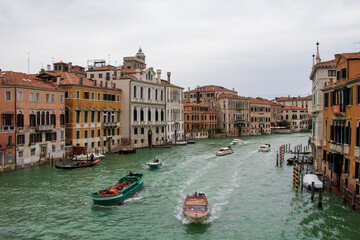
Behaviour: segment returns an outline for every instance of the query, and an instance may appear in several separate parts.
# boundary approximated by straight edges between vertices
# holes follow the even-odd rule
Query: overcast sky
[[[185,0],[115,0],[111,1],[73,0],[0,0],[0,69],[24,72],[37,73],[41,68],[58,61],[70,62],[86,67],[88,59],[105,59],[112,65],[121,65],[124,56],[134,56],[140,46],[145,54],[147,66],[162,70],[164,79],[169,70],[172,74],[171,82],[185,88],[213,84],[236,90],[241,96],[262,97],[270,99],[276,96],[303,96],[311,94],[311,83],[309,79],[312,63],[312,54],[316,52],[316,42],[320,41],[320,57],[324,61],[333,59],[334,53],[353,52],[360,52],[360,1],[356,0]],[[28,67],[28,57],[31,63]]]

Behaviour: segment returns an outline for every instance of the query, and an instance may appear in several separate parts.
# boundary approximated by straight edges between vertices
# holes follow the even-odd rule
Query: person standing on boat
[[[90,160],[93,161],[94,161],[94,156],[93,152],[90,156]]]
[[[133,172],[131,170],[129,173],[129,176],[134,176]]]
[[[196,192],[195,191],[194,196],[198,196],[198,193]]]

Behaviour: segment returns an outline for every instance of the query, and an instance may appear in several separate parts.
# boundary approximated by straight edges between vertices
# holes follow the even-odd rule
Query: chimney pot
[[[48,64],[47,67],[47,71],[50,71],[50,64]]]
[[[72,62],[69,62],[68,65],[68,72],[71,72],[72,70]]]
[[[169,85],[170,83],[171,72],[167,72],[167,81]]]

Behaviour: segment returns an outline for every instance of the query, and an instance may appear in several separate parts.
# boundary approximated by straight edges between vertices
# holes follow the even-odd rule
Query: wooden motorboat
[[[205,195],[201,193],[197,196],[193,195],[192,196],[188,195],[185,199],[183,207],[183,213],[184,213],[186,217],[190,222],[197,223],[203,222],[206,218],[210,211],[209,204]]]
[[[186,140],[187,144],[194,144],[197,143],[193,140]]]
[[[258,149],[259,152],[269,152],[270,150],[270,144],[263,144],[265,145],[261,145]]]
[[[175,142],[174,145],[185,145],[189,144],[185,141],[177,141],[179,142]]]
[[[95,160],[91,162],[86,161],[82,162],[79,162],[71,165],[69,164],[63,165],[59,165],[55,164],[55,167],[59,169],[70,169],[81,168],[94,166],[95,164],[99,162],[99,159],[98,159],[96,160]]]
[[[242,144],[245,142],[243,140],[239,139],[235,139],[230,143],[233,145]]]
[[[292,157],[292,158],[287,159],[287,165],[291,165],[295,162],[297,161],[296,157]]]
[[[160,162],[157,158],[155,159],[154,160],[154,161],[148,163],[148,166],[151,168],[155,168],[153,169],[160,168],[162,167],[162,162]]]
[[[235,151],[230,147],[223,147],[225,148],[221,148],[217,151],[214,153],[218,156],[221,156],[233,153]]]
[[[136,191],[140,190],[143,186],[143,174],[136,173],[134,174],[130,174],[126,175],[120,179],[114,184],[104,189],[97,192],[91,193],[91,195],[94,205],[105,206],[119,205],[123,204],[124,200],[133,195]]]

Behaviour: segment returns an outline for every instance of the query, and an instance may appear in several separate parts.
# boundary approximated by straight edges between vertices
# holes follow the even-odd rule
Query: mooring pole
[[[277,150],[276,157],[276,166],[278,166],[278,159],[279,155]]]
[[[318,207],[321,208],[322,206],[322,190],[320,187],[319,192]]]
[[[314,199],[314,182],[312,182],[311,185],[311,201],[315,200]]]

